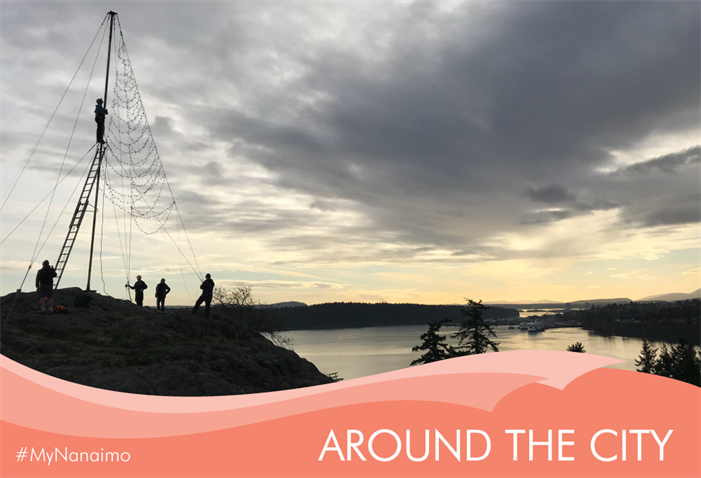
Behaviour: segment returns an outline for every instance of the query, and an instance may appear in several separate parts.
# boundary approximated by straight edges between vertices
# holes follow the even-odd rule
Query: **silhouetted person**
[[[53,278],[57,276],[55,269],[51,267],[49,261],[45,260],[42,264],[42,268],[37,273],[35,283],[39,297],[40,310],[45,313],[53,313]]]
[[[157,310],[164,312],[164,305],[166,296],[171,290],[163,277],[158,285],[157,283],[155,296],[157,300]]]
[[[136,277],[137,281],[132,287],[128,282],[125,286],[135,290],[135,301],[138,306],[143,306],[143,299],[144,295],[143,291],[149,287],[141,280],[141,276],[137,275]]]
[[[97,124],[97,133],[96,135],[98,143],[104,143],[104,131],[105,117],[108,113],[107,109],[102,106],[103,101],[100,97],[96,101],[97,103],[95,107],[95,120]]]
[[[211,277],[210,273],[205,275],[206,279],[202,283],[200,287],[202,293],[197,300],[195,305],[192,311],[192,314],[196,314],[198,309],[202,302],[205,302],[205,309],[207,319],[210,315],[210,306],[212,299],[213,291],[215,284]]]

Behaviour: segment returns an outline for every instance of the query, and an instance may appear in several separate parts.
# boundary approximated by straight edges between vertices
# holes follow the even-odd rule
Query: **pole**
[[[96,182],[94,206],[94,213],[90,248],[86,292],[90,292],[90,285],[95,236],[97,213],[98,209],[97,208],[99,196],[99,186],[101,165],[104,155],[105,149],[105,145],[104,141],[99,144],[99,155]],[[111,48],[113,33],[114,20],[116,13],[112,11],[108,12],[110,18],[110,26],[106,72],[104,93],[103,98],[103,105],[107,105],[108,84],[111,54]]]

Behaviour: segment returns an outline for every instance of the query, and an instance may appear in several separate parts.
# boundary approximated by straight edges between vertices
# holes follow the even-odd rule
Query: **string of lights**
[[[143,234],[152,235],[164,228],[175,206],[175,202],[170,194],[164,170],[147,117],[123,37],[116,50],[116,68],[114,85],[110,105],[112,114],[108,115],[109,122],[105,132],[107,146],[101,174],[105,190],[105,199],[109,200],[113,205],[132,217],[135,225]]]

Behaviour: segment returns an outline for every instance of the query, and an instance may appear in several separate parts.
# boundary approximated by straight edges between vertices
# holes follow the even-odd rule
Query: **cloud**
[[[535,188],[530,188],[526,190],[526,194],[532,201],[549,204],[554,204],[574,201],[577,197],[558,184],[552,184],[554,185]]]
[[[701,219],[701,195],[692,195],[692,196],[678,198],[680,204],[662,209],[657,210],[647,214],[642,221],[645,226],[649,227],[675,225],[681,224],[698,223]]]
[[[636,270],[630,272],[624,273],[612,274],[611,277],[617,279],[627,280],[636,279],[646,281],[653,280],[655,277],[642,270]]]
[[[618,170],[611,174],[644,174],[657,171],[669,174],[675,173],[683,166],[691,166],[698,165],[701,161],[701,147],[697,146],[685,150],[669,154],[649,160],[637,163],[622,169]]]
[[[523,219],[521,223],[530,225],[539,224],[563,220],[569,218],[573,216],[573,212],[566,210],[559,209],[557,210],[552,210],[539,212],[531,214],[527,217]]]
[[[518,259],[543,261],[558,257],[587,260],[597,253],[615,255],[642,236],[651,243],[639,250],[658,250],[666,238],[699,221],[699,65],[699,4],[695,2],[544,2],[530,2],[433,4],[429,2],[357,2],[265,3],[237,2],[123,3],[119,15],[139,88],[178,207],[188,231],[208,244],[208,237],[237,244],[256,244],[247,260],[281,264],[470,264]],[[2,7],[3,77],[3,173],[17,171],[40,133],[105,14],[101,4],[5,2]],[[44,190],[58,168],[72,127],[76,128],[73,163],[90,147],[94,132],[91,101],[105,85],[96,80],[90,83],[88,103],[79,108],[83,90],[67,96],[54,121],[66,134],[50,133],[28,169]],[[666,151],[647,151],[643,146],[658,134],[687,139]],[[635,152],[639,162],[622,166],[615,156],[617,151]]]
[[[217,279],[217,285],[226,288],[230,288],[242,283],[250,286],[254,288],[283,289],[342,289],[343,285],[339,284],[320,282],[298,281],[264,280],[253,280]]]

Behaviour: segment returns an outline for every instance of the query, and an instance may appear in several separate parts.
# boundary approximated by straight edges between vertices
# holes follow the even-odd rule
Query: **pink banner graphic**
[[[1,476],[508,476],[630,476],[701,477],[701,389],[686,383],[642,373],[601,368],[619,361],[595,355],[564,352],[524,351],[495,353],[464,357],[354,380],[301,389],[249,395],[213,397],[161,397],[119,393],[82,386],[44,375],[3,357],[1,363],[2,403]]]

